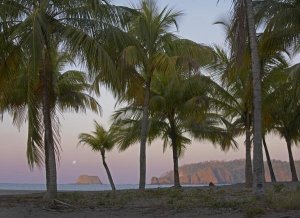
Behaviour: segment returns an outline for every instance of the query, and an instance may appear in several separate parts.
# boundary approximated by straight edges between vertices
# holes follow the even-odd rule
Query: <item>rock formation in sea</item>
[[[186,165],[179,167],[179,175],[181,184],[190,184],[195,185],[204,184],[208,184],[211,182],[215,184],[228,184],[243,183],[245,180],[245,160],[234,160],[232,161],[214,161],[204,162]],[[276,160],[272,160],[273,167],[277,181],[291,181],[291,174],[288,162]],[[159,177],[152,177],[151,184],[173,184],[173,171],[170,171]],[[265,175],[266,181],[270,181],[270,176],[268,166],[265,162]],[[300,161],[296,161],[295,163],[298,175],[300,175]]]
[[[151,184],[156,185],[160,184],[159,183],[159,179],[156,177],[152,177],[151,182]]]
[[[77,184],[102,184],[102,183],[98,176],[92,176],[84,175],[80,175],[77,180],[76,183]]]

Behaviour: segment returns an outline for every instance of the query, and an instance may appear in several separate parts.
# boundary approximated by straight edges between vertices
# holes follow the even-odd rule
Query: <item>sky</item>
[[[98,100],[103,110],[102,116],[94,114],[90,112],[86,114],[73,114],[67,113],[62,115],[60,119],[61,125],[61,145],[62,149],[60,161],[58,165],[58,183],[63,184],[74,183],[79,176],[83,174],[98,176],[104,183],[108,183],[104,169],[102,165],[100,154],[93,152],[86,146],[78,145],[78,135],[83,132],[88,132],[93,131],[93,120],[96,120],[107,127],[110,125],[109,117],[114,110],[115,102],[111,94],[103,88],[101,90],[101,96]],[[221,19],[228,17],[231,5],[229,0],[221,0],[217,5],[217,0],[158,0],[159,5],[163,7],[167,5],[176,9],[183,11],[184,15],[179,21],[179,31],[177,34],[183,38],[187,38],[197,42],[209,45],[224,45],[224,33],[222,27],[212,24]],[[0,183],[45,183],[45,174],[44,169],[35,168],[31,172],[28,166],[26,158],[26,124],[19,129],[11,124],[12,121],[8,114],[4,114],[4,119],[0,126]],[[106,154],[108,164],[116,184],[137,184],[139,176],[139,145],[134,145],[126,151],[121,153],[115,150]],[[236,159],[241,159],[245,157],[244,138],[237,139],[239,146],[239,150],[231,150],[226,153],[222,152],[219,148],[206,141],[193,141],[192,145],[188,146],[184,155],[179,161],[180,165],[205,161],[214,160],[226,161]],[[157,140],[147,147],[147,182],[150,182],[151,176],[159,176],[172,169],[172,154],[170,149],[163,153],[161,141]],[[272,159],[289,160],[285,143],[276,136],[268,135],[267,141]],[[120,5],[129,5],[138,1],[114,0],[113,3]],[[298,148],[293,148],[295,161],[300,159],[300,153]]]

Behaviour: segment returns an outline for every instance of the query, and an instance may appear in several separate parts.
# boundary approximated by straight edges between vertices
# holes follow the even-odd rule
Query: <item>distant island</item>
[[[232,184],[241,183],[245,182],[245,160],[234,160],[232,161],[211,161],[192,164],[184,165],[179,168],[179,172],[180,180],[181,184],[191,185],[195,185],[208,184],[212,182],[215,184]],[[272,160],[272,164],[277,181],[291,181],[291,174],[288,162],[277,160]],[[170,171],[159,177],[152,177],[151,184],[173,184],[173,171]],[[266,181],[270,181],[269,169],[266,162],[265,164],[265,175]],[[300,174],[300,161],[295,161],[295,163],[298,175]]]
[[[102,184],[102,183],[98,176],[92,176],[84,175],[80,175],[76,181],[76,184]]]

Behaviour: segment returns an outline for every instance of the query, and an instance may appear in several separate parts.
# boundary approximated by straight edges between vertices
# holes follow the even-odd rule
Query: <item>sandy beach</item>
[[[261,200],[254,200],[250,189],[246,189],[243,184],[210,188],[209,187],[189,188],[185,188],[180,190],[169,188],[148,190],[143,193],[136,190],[125,190],[114,193],[106,191],[100,192],[60,192],[58,197],[59,201],[67,204],[49,203],[43,199],[43,193],[35,191],[26,191],[0,190],[0,218],[36,218],[41,217],[48,218],[52,217],[67,218],[76,218],[105,217],[109,218],[122,217],[141,217],[145,218],[156,217],[171,217],[180,218],[193,217],[214,218],[230,217],[234,218],[243,217],[300,217],[300,201],[293,199],[295,205],[288,205],[288,202],[282,202],[282,207],[277,203],[281,203],[279,198],[284,198],[288,195],[298,192],[299,197],[300,192],[298,187],[299,183],[282,183],[282,185],[267,184],[267,193],[265,198]],[[274,188],[282,187],[280,195],[273,194],[274,202],[269,197],[273,193]]]

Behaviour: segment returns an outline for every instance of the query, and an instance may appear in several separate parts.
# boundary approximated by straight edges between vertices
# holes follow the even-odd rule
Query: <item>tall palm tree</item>
[[[101,153],[102,161],[103,165],[105,169],[112,189],[114,191],[116,190],[114,182],[107,164],[105,159],[105,155],[106,151],[109,151],[113,149],[114,145],[114,140],[110,133],[105,130],[100,124],[95,121],[94,120],[95,127],[95,131],[92,132],[92,134],[82,133],[79,136],[79,143],[89,145],[93,151],[99,152]]]
[[[246,187],[251,187],[253,180],[252,168],[251,147],[252,125],[252,107],[251,96],[252,98],[251,89],[251,79],[249,75],[249,70],[248,63],[243,63],[244,66],[240,66],[236,57],[231,50],[228,55],[224,49],[216,47],[215,49],[216,63],[211,66],[210,69],[215,79],[222,84],[218,90],[218,95],[215,95],[216,101],[216,106],[217,110],[222,111],[223,116],[229,118],[232,124],[231,128],[235,129],[236,136],[243,134],[245,134],[245,145],[246,149],[245,160],[245,179]],[[246,57],[243,62],[247,62]]]
[[[0,18],[2,30],[9,29],[9,33],[8,37],[10,41],[14,42],[16,46],[21,48],[23,54],[18,62],[25,65],[30,73],[27,82],[29,87],[32,87],[37,79],[41,80],[42,106],[42,116],[44,140],[47,189],[46,197],[50,198],[54,198],[57,192],[56,177],[55,142],[52,119],[53,109],[51,96],[54,79],[53,52],[56,48],[57,41],[59,43],[58,48],[69,52],[75,59],[79,60],[88,68],[90,72],[99,72],[100,68],[102,74],[109,75],[110,72],[114,72],[114,65],[109,56],[101,44],[101,40],[93,38],[95,31],[109,29],[116,30],[115,25],[119,20],[116,16],[116,10],[108,5],[107,1],[80,1],[74,0],[59,1],[55,0],[51,1],[47,0],[30,1],[18,0],[3,0],[0,4]],[[32,92],[27,94],[27,102],[30,113],[35,113],[36,109],[34,105],[37,100]],[[11,54],[15,50],[8,50],[7,52]],[[35,128],[35,126],[30,126],[29,131]],[[36,118],[38,121],[42,118]]]
[[[286,79],[285,71],[288,66],[288,64],[280,51],[278,51],[276,55],[268,61],[266,61],[266,58],[262,58],[264,63],[262,79],[263,99],[262,98],[263,105],[262,109],[263,121],[263,144],[270,174],[271,180],[272,182],[276,182],[276,179],[271,160],[265,136],[270,132],[274,130],[273,128],[277,121],[275,117],[272,114],[273,109],[274,105],[273,92],[278,89],[278,84],[285,83]],[[263,42],[263,46],[260,46],[260,51],[265,51],[264,44]],[[265,52],[270,54],[270,51]],[[261,57],[265,56],[262,53]]]
[[[13,116],[13,122],[19,126],[23,124],[26,120],[28,123],[27,156],[29,166],[32,168],[36,165],[41,167],[46,157],[44,150],[43,134],[44,128],[41,121],[42,117],[42,94],[40,91],[42,86],[42,82],[38,77],[30,87],[28,83],[29,75],[23,72],[22,72],[9,82],[9,85],[16,87],[8,92],[8,96],[5,97],[5,93],[1,93],[1,111],[7,111]],[[59,54],[53,54],[54,59],[53,66],[53,81],[51,89],[51,121],[53,125],[55,152],[59,158],[59,146],[60,142],[59,129],[59,121],[57,116],[57,112],[61,113],[66,111],[85,112],[87,108],[95,112],[101,112],[101,107],[93,97],[87,94],[91,87],[87,82],[87,75],[83,72],[71,70],[64,72],[63,71],[66,65],[70,63],[70,59],[71,57],[63,53]],[[36,100],[31,105],[28,98],[30,94]]]
[[[261,109],[261,64],[258,50],[258,46],[254,14],[253,9],[252,0],[233,0],[235,6],[233,7],[235,15],[233,20],[237,26],[236,29],[237,37],[238,41],[237,54],[243,54],[246,36],[248,36],[250,47],[251,59],[251,63],[253,94],[253,133],[254,137],[253,144],[254,142],[253,157],[253,170],[254,174],[253,185],[253,190],[257,196],[264,194],[264,170],[263,161],[262,144]]]
[[[299,50],[299,42],[300,30],[298,21],[300,16],[299,10],[300,6],[299,1],[295,0],[266,0],[264,1],[255,1],[255,6],[259,20],[266,25],[265,31],[266,33],[264,39],[266,42],[266,49],[271,49],[269,48],[281,46],[286,49],[291,50],[298,54]],[[281,114],[283,115],[281,124],[278,125],[287,131],[294,132],[294,133],[288,133],[294,135],[291,139],[285,139],[287,143],[290,163],[292,174],[292,180],[297,182],[298,178],[295,169],[294,162],[291,149],[292,141],[297,142],[297,138],[295,140],[295,129],[289,131],[287,126],[294,125],[287,120],[291,119],[295,115],[293,111],[290,111],[292,117],[287,118],[286,114]],[[285,101],[280,103],[283,110],[288,105],[291,105],[287,108],[294,107],[293,110],[297,110],[297,104],[291,103],[297,99],[296,93],[292,96],[296,97],[293,99],[285,99]],[[296,76],[292,78],[292,87],[286,87],[289,91],[287,92],[291,92],[290,88],[297,92],[297,88],[299,85],[299,81]],[[281,131],[279,131],[281,136],[285,138],[291,138],[291,136],[284,137],[284,133]],[[292,69],[296,69],[297,65],[296,68],[292,67]]]
[[[121,57],[119,61],[123,75],[123,81],[127,82],[125,95],[121,97],[121,101],[125,101],[130,102],[137,97],[136,93],[139,93],[139,100],[143,100],[143,116],[140,134],[140,168],[139,189],[144,191],[146,182],[146,146],[149,118],[149,109],[150,93],[153,75],[160,73],[163,74],[176,71],[175,66],[178,61],[183,61],[184,57],[195,56],[199,56],[203,59],[210,59],[211,55],[204,56],[210,52],[205,52],[206,48],[186,40],[181,40],[172,33],[178,29],[177,19],[183,14],[167,7],[160,10],[155,0],[141,0],[138,7],[139,13],[129,24],[128,31],[134,40],[132,44],[123,49]],[[127,72],[130,72],[129,77]]]
[[[140,172],[139,187],[141,190],[145,189],[146,179],[146,143],[148,128],[147,130],[149,115],[149,108],[150,90],[152,77],[155,71],[158,71],[159,59],[163,58],[168,60],[164,55],[164,47],[172,37],[172,34],[167,32],[173,26],[177,27],[177,23],[176,19],[182,14],[165,8],[160,12],[155,2],[156,1],[149,0],[140,2],[141,13],[133,22],[130,27],[129,32],[134,35],[138,42],[137,46],[130,46],[124,49],[124,57],[126,62],[133,63],[139,66],[145,82],[145,87],[143,111],[143,120],[141,128],[140,151]]]
[[[237,135],[244,133],[246,133],[246,166],[245,171],[246,185],[248,186],[253,182],[249,179],[252,174],[251,159],[250,153],[252,133],[252,108],[251,96],[252,84],[251,79],[249,76],[250,72],[249,65],[249,51],[245,50],[245,56],[242,63],[238,63],[233,51],[227,52],[220,48],[216,47],[215,50],[215,56],[217,61],[210,68],[210,70],[215,79],[221,84],[219,91],[220,95],[215,95],[215,97],[218,101],[216,107],[222,111],[223,115],[230,118],[234,125],[231,127],[240,128],[240,131],[236,131]],[[260,40],[259,42],[259,46],[261,58],[262,80],[263,96],[263,120],[264,134],[265,136],[272,126],[272,117],[270,116],[273,105],[272,100],[269,96],[275,88],[274,84],[284,80],[283,74],[282,72],[288,65],[284,56],[281,50],[267,51],[264,50],[264,41]],[[271,176],[273,181],[276,180],[275,175],[272,169],[272,166],[265,140],[263,140],[264,147]]]

